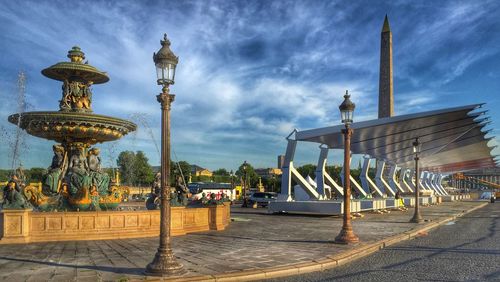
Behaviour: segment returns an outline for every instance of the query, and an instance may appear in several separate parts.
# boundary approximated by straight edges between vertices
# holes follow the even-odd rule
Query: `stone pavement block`
[[[266,278],[266,274],[261,270],[251,270],[249,271],[244,271],[239,273],[221,274],[213,275],[213,276],[216,280],[217,281],[227,281],[225,282],[234,281],[244,281],[257,280],[261,280]]]
[[[392,236],[388,238],[383,241],[383,246],[384,248],[390,246],[394,244],[396,244],[404,240],[406,240],[410,238],[409,235],[405,234],[397,234],[399,235]]]
[[[337,261],[337,265],[341,265],[346,264],[352,261],[353,260],[366,256],[379,250],[383,247],[382,243],[378,243],[374,243],[370,244],[364,246],[362,245],[355,249],[345,252],[327,257]]]
[[[324,269],[328,269],[333,268],[338,266],[337,261],[333,259],[329,258],[326,258],[322,259],[314,260],[314,262],[321,264],[323,270]]]
[[[25,281],[30,278],[30,275],[28,274],[11,274],[4,280],[1,281],[10,282],[14,282]],[[40,281],[39,279],[38,281]]]
[[[101,281],[99,277],[97,276],[88,276],[84,277],[77,277],[76,280],[78,282],[92,282]]]
[[[53,282],[63,282],[76,281],[76,277],[73,275],[55,275],[48,281]]]
[[[214,276],[208,275],[203,275],[201,276],[193,276],[185,277],[171,278],[173,279],[166,278],[165,281],[174,282],[195,282],[193,281],[200,282],[215,282],[216,280]]]
[[[266,278],[274,278],[286,276],[295,275],[299,274],[299,272],[298,268],[297,268],[292,265],[288,266],[268,268],[264,270],[265,272]]]
[[[296,267],[298,270],[299,274],[309,273],[311,272],[320,271],[324,268],[323,267],[321,263],[313,262],[309,262],[305,263],[302,263],[298,265],[296,265]]]

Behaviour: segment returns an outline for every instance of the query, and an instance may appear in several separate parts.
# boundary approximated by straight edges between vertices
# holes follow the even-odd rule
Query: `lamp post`
[[[421,147],[421,143],[419,141],[418,136],[413,143],[413,151],[415,155],[414,159],[415,161],[415,211],[413,216],[410,222],[415,223],[419,223],[423,221],[423,220],[420,214],[419,205],[419,185],[420,187],[419,178],[419,168],[418,163],[419,159],[419,155]]]
[[[248,207],[246,195],[247,183],[247,164],[246,160],[245,160],[242,167],[244,172],[243,191],[243,202],[242,207]]]
[[[343,218],[343,225],[339,235],[335,239],[335,243],[346,244],[359,242],[359,238],[353,232],[351,223],[350,204],[351,191],[350,184],[350,140],[353,130],[349,127],[353,120],[353,113],[355,108],[355,104],[351,102],[350,97],[347,90],[343,102],[339,107],[341,113],[342,123],[344,123],[345,127],[342,131],[344,135],[344,185],[343,189],[344,193]]]
[[[170,112],[171,104],[174,100],[175,95],[169,93],[169,85],[174,84],[175,70],[179,58],[170,50],[170,43],[165,33],[164,39],[160,41],[162,46],[158,53],[154,53],[153,58],[156,67],[157,77],[157,84],[163,86],[161,94],[157,95],[157,99],[161,106],[162,113],[161,118],[161,193],[160,216],[160,238],[159,247],[152,262],[147,265],[145,274],[159,276],[177,274],[183,273],[185,271],[182,264],[176,261],[171,246],[171,236],[170,183]]]
[[[233,181],[234,173],[232,169],[230,172],[231,189],[234,189],[234,179]]]

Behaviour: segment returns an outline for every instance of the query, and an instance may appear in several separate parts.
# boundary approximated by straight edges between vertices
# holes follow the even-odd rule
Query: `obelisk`
[[[382,29],[381,36],[380,70],[379,87],[379,100],[378,117],[381,118],[389,117],[393,116],[394,112],[393,101],[394,101],[393,94],[393,71],[392,48],[392,34],[390,30],[389,23],[387,15],[386,15]]]

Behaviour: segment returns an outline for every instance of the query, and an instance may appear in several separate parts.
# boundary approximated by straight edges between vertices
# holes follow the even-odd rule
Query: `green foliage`
[[[125,185],[134,185],[135,179],[134,167],[135,157],[135,153],[131,151],[122,151],[119,155],[117,161],[117,165],[119,168],[120,173],[121,177],[121,183]]]
[[[192,175],[192,182],[210,182],[212,181],[212,177],[206,176],[196,176]]]
[[[3,169],[1,170],[0,171],[0,182],[4,182],[9,180],[10,175],[12,171],[11,170],[7,170]]]
[[[212,173],[215,175],[220,176],[228,176],[230,175],[228,171],[224,168],[220,168],[216,170]]]
[[[245,182],[249,184],[250,187],[256,187],[258,183],[258,176],[255,171],[252,165],[248,163],[246,163],[246,170],[242,168],[244,167],[244,163],[243,162],[238,169],[235,174],[241,179],[245,179],[246,176],[246,180]]]
[[[115,178],[115,171],[118,169],[114,168],[102,168],[102,170],[103,172],[108,174],[112,180],[113,179]]]
[[[137,153],[130,151],[122,151],[119,155],[117,160],[117,164],[121,175],[121,180],[122,184],[126,185],[137,186],[146,186],[151,185],[154,179],[154,176],[152,168],[149,164],[146,155],[141,151],[137,151]]]
[[[325,169],[327,173],[331,176],[333,180],[339,184],[341,184],[341,180],[340,176],[341,170],[342,168],[339,166],[326,166]]]
[[[361,169],[351,169],[351,177],[352,175],[354,179],[359,183],[360,183],[360,179]]]
[[[179,168],[179,166],[182,172],[182,176],[185,178],[186,182],[189,180],[189,176],[191,172],[191,166],[188,162],[184,161],[175,162],[171,161],[171,175],[174,176],[170,178],[173,180],[179,173],[180,175]]]
[[[44,168],[32,168],[28,170],[25,170],[25,174],[26,176],[27,182],[41,182],[43,178],[43,177],[47,172],[48,171]]]
[[[315,175],[316,165],[311,164],[307,164],[302,166],[298,168],[297,167],[297,171],[305,178],[309,175],[310,177],[314,179],[315,177]]]
[[[154,178],[153,170],[152,169],[151,165],[149,165],[148,160],[148,159],[142,151],[138,151],[135,155],[134,165],[135,173],[135,179],[138,186],[149,185],[153,182]]]
[[[43,168],[33,168],[29,169],[24,169],[24,174],[26,178],[26,182],[28,183],[33,182],[38,182],[42,181],[43,175],[47,174],[47,170]],[[9,180],[12,173],[12,170],[0,170],[0,182],[4,182]]]
[[[262,183],[268,192],[279,192],[281,188],[281,176],[276,175],[272,175],[274,176],[263,178],[262,179]]]

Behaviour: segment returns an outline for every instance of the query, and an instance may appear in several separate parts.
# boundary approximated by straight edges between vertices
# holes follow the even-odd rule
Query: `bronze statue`
[[[28,202],[23,194],[23,190],[16,180],[18,178],[14,176],[3,189],[3,195],[4,201],[2,205],[2,209],[27,209],[32,207]]]
[[[63,168],[65,156],[65,151],[63,146],[59,145],[53,145],[53,150],[54,154],[51,165],[48,169],[48,173],[43,178],[42,190],[44,194],[49,195],[58,193],[59,188],[60,184],[60,178],[63,171]]]
[[[146,208],[149,210],[154,210],[159,208],[160,201],[161,185],[161,173],[159,172],[155,175],[155,179],[151,187],[151,192],[147,200],[146,201]]]
[[[69,164],[69,170],[67,178],[68,189],[71,195],[74,195],[83,188],[90,189],[92,182],[90,177],[87,172],[88,166],[87,159],[85,158],[84,149],[83,147],[77,147],[70,159]]]
[[[110,178],[108,174],[104,172],[102,172],[100,164],[101,161],[99,156],[100,150],[97,148],[93,148],[89,150],[87,161],[90,174],[92,185],[100,195],[105,195],[108,193],[109,187]]]

